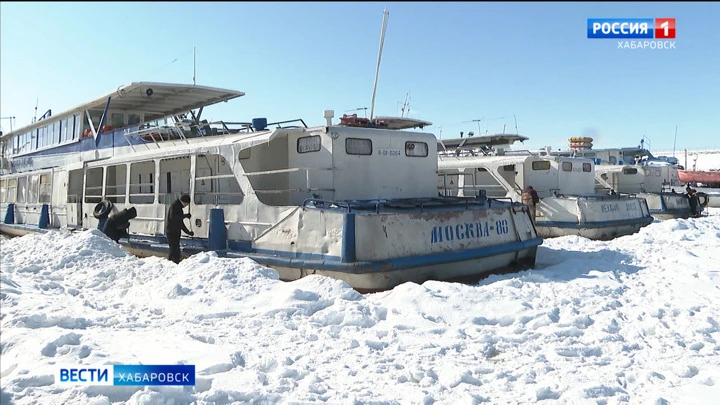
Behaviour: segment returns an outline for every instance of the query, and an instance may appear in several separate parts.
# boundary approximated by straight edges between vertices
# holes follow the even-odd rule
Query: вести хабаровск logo
[[[587,39],[617,39],[618,49],[675,49],[676,27],[676,18],[587,18]]]

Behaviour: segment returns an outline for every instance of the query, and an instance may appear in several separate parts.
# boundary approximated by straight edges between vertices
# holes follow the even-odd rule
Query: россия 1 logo
[[[612,39],[623,40],[618,42],[618,49],[675,49],[676,27],[676,18],[587,18],[587,38],[592,39]],[[673,42],[668,40],[673,38]]]

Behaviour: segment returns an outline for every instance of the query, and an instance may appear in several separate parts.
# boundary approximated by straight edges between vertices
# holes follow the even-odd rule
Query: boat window
[[[132,204],[153,204],[155,200],[154,188],[155,184],[155,180],[154,176],[155,170],[155,165],[154,161],[147,161],[141,162],[132,163],[130,167],[129,190],[129,202]]]
[[[413,157],[428,157],[428,146],[426,142],[422,142],[409,141],[405,143],[405,152],[406,156]]]
[[[637,173],[637,169],[635,168],[623,168],[623,174],[630,175],[638,174]]]
[[[320,151],[321,147],[321,138],[318,134],[314,136],[310,136],[302,137],[298,138],[297,143],[297,153],[304,153]]]
[[[349,155],[372,155],[372,142],[370,139],[354,138],[346,138],[345,142],[346,152]]]
[[[7,194],[6,201],[3,202],[12,203],[16,202],[17,178],[10,178],[12,179],[7,179]]]
[[[51,203],[52,197],[52,193],[51,174],[40,174],[39,195],[39,203]]]
[[[140,123],[140,117],[138,114],[134,114],[132,113],[128,115],[128,125],[136,125]]]
[[[86,174],[85,185],[85,203],[99,203],[102,199],[102,190],[103,168],[92,168],[87,170]]]
[[[39,199],[39,175],[32,175],[28,177],[27,198],[26,202],[31,203],[38,203]]]
[[[105,193],[105,197],[110,201],[114,203],[125,203],[127,176],[127,171],[125,163],[120,165],[112,166],[106,168]]]
[[[564,171],[568,171],[568,172],[572,171],[572,162],[562,162],[562,170]]]
[[[593,158],[597,155],[596,154],[592,152],[587,152],[589,153],[584,153],[583,156],[589,158]]]
[[[57,119],[49,128],[48,139],[46,145],[53,145],[58,144],[61,140],[61,125],[62,121]]]
[[[548,161],[536,161],[532,162],[532,169],[535,170],[549,170],[551,166],[550,162]]]
[[[251,148],[247,148],[240,151],[238,155],[238,159],[242,160],[246,159],[250,159],[251,155]]]
[[[209,205],[238,204],[242,203],[244,195],[234,174],[230,165],[223,156],[216,154],[202,155],[197,156],[196,163],[195,184],[194,203],[198,205]]]
[[[592,165],[589,163],[583,163],[582,168],[584,173],[585,172],[591,172],[592,170]]]
[[[48,126],[44,126],[37,129],[37,142],[32,143],[31,151],[32,150],[43,147],[46,145],[46,141],[48,136]]]
[[[661,176],[661,172],[659,169],[655,171],[655,175],[656,177],[660,177]]]
[[[61,129],[60,141],[62,142],[69,141],[74,139],[74,132],[75,116],[69,116],[62,122]]]
[[[645,174],[646,176],[650,176],[652,175],[652,171],[648,169],[645,169]]]
[[[169,204],[173,202],[183,194],[190,194],[190,176],[191,160],[190,156],[183,156],[174,158],[164,159],[160,161],[159,192],[159,203]]]
[[[0,179],[0,203],[2,203],[6,202],[8,189],[7,191],[7,181],[6,179],[2,179],[1,181]]]
[[[503,171],[515,172],[515,165],[506,165],[504,166],[503,167]],[[533,169],[534,167],[534,163],[536,162],[533,162]]]
[[[21,203],[26,201],[27,177],[19,177],[18,179],[17,192],[17,202]]]
[[[111,125],[115,127],[115,128],[119,128],[124,127],[124,115],[121,113],[113,113],[111,116]]]
[[[480,172],[487,172],[487,169],[485,168],[477,168],[477,171]]]
[[[614,156],[610,156],[609,159],[609,163],[612,164],[616,164],[617,162],[617,158]]]

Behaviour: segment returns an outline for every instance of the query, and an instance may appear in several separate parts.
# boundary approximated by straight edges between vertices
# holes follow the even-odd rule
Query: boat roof
[[[475,136],[470,136],[462,138],[438,139],[438,143],[442,145],[445,149],[462,148],[477,148],[483,146],[487,146],[510,145],[517,141],[523,142],[529,139],[528,137],[516,134],[493,134],[495,135]]]
[[[196,85],[152,82],[135,82],[122,86],[111,92],[92,101],[84,103],[73,108],[2,135],[3,139],[18,133],[23,133],[47,124],[45,120],[61,119],[65,117],[86,110],[103,113],[109,97],[111,99],[110,106],[112,110],[122,110],[143,112],[153,114],[162,118],[187,112],[202,107],[233,99],[246,94],[240,91]]]
[[[416,128],[423,128],[432,125],[432,122],[412,118],[404,117],[396,117],[383,116],[379,117],[375,117],[372,121],[384,121],[387,125],[386,129],[398,130]]]
[[[655,158],[650,151],[646,149],[638,147],[617,147],[615,148],[597,148],[585,149],[556,151],[552,151],[551,154],[560,155],[571,155],[575,153],[609,152],[621,152],[625,155],[640,156],[646,156],[651,158]]]

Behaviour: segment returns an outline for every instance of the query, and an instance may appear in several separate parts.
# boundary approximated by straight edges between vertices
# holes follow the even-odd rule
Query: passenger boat
[[[596,164],[595,174],[596,180],[596,189],[597,193],[614,194],[623,194],[637,196],[645,199],[652,215],[658,219],[687,218],[691,216],[691,212],[688,197],[683,192],[683,182],[679,179],[677,166],[667,161],[656,158],[647,150],[642,147],[607,148],[601,149],[581,148],[570,138],[570,149],[565,151],[550,151],[548,155],[583,157],[593,159]]]
[[[0,231],[13,236],[54,229],[91,229],[101,227],[108,215],[133,206],[138,214],[130,223],[130,238],[120,240],[133,254],[166,256],[167,250],[163,219],[169,205],[185,192],[191,196],[189,227],[196,237],[181,240],[184,256],[209,249],[230,257],[247,257],[277,270],[282,280],[293,280],[311,274],[334,276],[362,292],[386,290],[406,281],[420,283],[426,280],[472,280],[493,272],[533,267],[538,246],[542,243],[522,204],[488,198],[439,197],[437,187],[437,144],[434,134],[407,130],[412,123],[349,120],[345,116],[343,125],[333,124],[334,112],[326,110],[324,125],[308,127],[302,119],[268,123],[264,117],[245,122],[202,121],[202,108],[244,96],[243,92],[195,85],[139,82],[123,86],[116,91],[57,115],[52,115],[0,137],[4,163],[0,191]]]
[[[653,221],[646,202],[642,198],[594,193],[594,160],[582,158],[543,156],[525,151],[504,151],[503,147],[529,138],[518,135],[493,135],[468,138],[442,139],[442,150],[439,154],[439,187],[441,194],[449,196],[472,196],[484,189],[489,197],[508,198],[513,201],[521,201],[521,195],[526,186],[533,186],[541,200],[536,207],[536,226],[538,234],[545,237],[576,235],[596,240],[606,240],[636,232]]]

